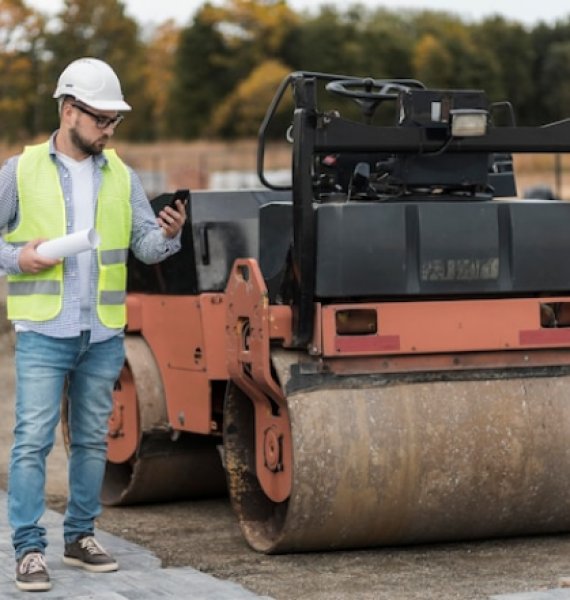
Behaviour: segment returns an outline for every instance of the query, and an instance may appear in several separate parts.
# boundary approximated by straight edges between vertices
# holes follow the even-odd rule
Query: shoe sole
[[[46,591],[50,590],[52,586],[51,582],[23,582],[16,580],[16,586],[19,590],[24,591]]]
[[[118,563],[116,562],[105,564],[95,565],[83,562],[79,559],[67,556],[63,556],[63,560],[64,564],[71,566],[82,568],[90,572],[99,573],[112,572],[118,570]]]

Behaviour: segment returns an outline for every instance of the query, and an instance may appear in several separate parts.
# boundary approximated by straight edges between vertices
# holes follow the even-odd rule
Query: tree
[[[358,64],[361,56],[358,42],[361,37],[358,31],[359,22],[354,15],[344,15],[332,6],[325,5],[320,10],[318,14],[305,20],[300,28],[296,63],[296,67],[308,71],[317,71],[336,74],[366,75],[358,72]]]
[[[496,16],[485,20],[473,27],[473,35],[478,46],[492,53],[494,60],[499,72],[498,79],[499,83],[492,92],[493,100],[508,100],[512,102],[519,122],[528,124],[533,122],[533,114],[534,88],[532,70],[535,59],[535,54],[529,32],[519,23],[510,22],[501,17]]]
[[[198,11],[192,24],[181,31],[180,42],[175,60],[173,84],[170,96],[170,133],[189,138],[200,136],[206,131],[211,117],[216,109],[235,89],[240,82],[248,78],[252,71],[267,60],[274,59],[279,60],[298,19],[283,0],[228,0],[223,6],[206,4]]]
[[[57,16],[57,30],[47,35],[46,48],[50,53],[48,74],[54,88],[60,72],[72,61],[82,56],[91,56],[108,62],[118,74],[125,99],[133,106],[133,111],[121,126],[121,134],[127,137],[139,139],[153,138],[152,106],[146,86],[145,71],[145,56],[144,47],[139,37],[139,31],[137,23],[125,14],[124,4],[119,0],[65,0],[63,9]]]
[[[413,64],[415,77],[433,87],[448,87],[453,78],[454,72],[454,62],[453,57],[442,41],[429,32],[421,37],[415,47],[413,57]]]
[[[175,54],[179,43],[180,29],[172,20],[168,20],[154,30],[146,48],[146,59],[145,76],[148,83],[147,88],[152,102],[153,110],[152,116],[156,135],[163,138],[168,132],[168,96],[173,84]]]
[[[288,67],[274,60],[268,60],[254,69],[248,78],[241,82],[236,88],[215,110],[211,122],[211,133],[223,137],[250,137],[256,135],[268,107],[280,82],[291,72]],[[286,130],[291,121],[293,104],[291,99],[288,95],[282,102],[279,111],[274,119],[272,130],[284,140]]]
[[[169,95],[167,116],[168,120],[168,130],[171,136],[186,138],[198,137],[208,123],[215,106],[233,87],[237,80],[231,69],[231,52],[227,47],[222,34],[216,29],[215,24],[209,18],[207,5],[197,13],[193,24],[181,31],[177,50],[174,59],[174,75]]]
[[[3,137],[11,141],[32,135],[36,132],[37,119],[38,63],[37,56],[43,30],[44,22],[38,13],[26,7],[22,0],[0,0],[0,120],[2,124]]]
[[[565,44],[570,37],[570,19],[558,22],[552,27],[542,23],[535,27],[530,34],[534,52],[534,62],[530,79],[534,92],[533,115],[540,115],[541,122],[553,121],[567,117],[568,111],[568,104],[564,105],[563,99],[567,94],[562,88],[566,88],[568,65],[564,63]]]
[[[426,73],[416,72],[416,77],[429,86],[466,89],[470,88],[483,89],[492,97],[500,87],[499,71],[492,53],[488,49],[477,44],[469,27],[456,17],[433,11],[423,11],[415,14],[414,21],[420,41],[414,51],[414,65],[427,69]],[[424,45],[431,54],[431,62],[422,58],[420,44]],[[437,72],[438,63],[446,72]]]
[[[218,7],[210,6],[207,10],[207,18],[214,23],[223,36],[228,47],[232,49],[235,60],[234,66],[243,72],[249,73],[252,69],[269,59],[280,57],[291,30],[298,23],[298,17],[287,5],[286,0],[227,0],[225,4]]]
[[[543,104],[546,110],[544,115],[545,121],[554,121],[566,117],[569,111],[570,103],[570,41],[553,42],[549,47],[544,59],[542,76],[540,82],[540,89],[549,91],[543,95]]]
[[[380,9],[368,15],[364,15],[364,31],[360,38],[363,59],[362,72],[371,74],[377,78],[409,78],[413,76],[412,55],[416,34],[410,22],[409,13],[405,12],[397,12]]]
[[[215,131],[219,135],[237,135],[240,130],[253,131],[253,122],[262,109],[251,89],[268,95],[259,78],[275,83],[284,71],[305,70],[380,78],[417,78],[430,86],[452,88],[482,88],[492,100],[513,101],[520,124],[531,124],[565,117],[567,101],[566,78],[567,41],[570,37],[570,18],[551,25],[542,23],[532,29],[496,16],[477,23],[466,23],[453,14],[431,11],[368,9],[365,4],[350,4],[341,11],[328,4],[315,13],[297,14],[288,7],[286,0],[226,0],[202,5],[188,25],[180,30],[171,22],[164,23],[144,39],[136,22],[125,14],[124,0],[64,0],[59,14],[48,23],[46,17],[27,7],[24,0],[0,0],[0,114],[5,138],[16,139],[44,133],[57,126],[57,113],[51,96],[60,73],[70,61],[82,56],[94,56],[109,62],[120,77],[126,99],[135,108],[121,127],[120,134],[131,139],[147,139],[162,136],[191,138]],[[339,101],[319,92],[319,105],[325,109]],[[228,120],[236,111],[246,120],[232,125]],[[252,102],[251,116],[243,104]],[[358,109],[348,106],[349,116]]]

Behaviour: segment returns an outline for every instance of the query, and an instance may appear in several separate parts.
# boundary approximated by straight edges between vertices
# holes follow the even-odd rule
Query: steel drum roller
[[[102,503],[110,505],[122,505],[205,497],[224,494],[226,489],[225,476],[217,446],[221,441],[210,437],[181,433],[173,436],[168,423],[165,398],[159,369],[149,346],[142,337],[130,335],[125,338],[126,362],[121,376],[124,412],[129,412],[127,403],[135,403],[136,409],[132,413],[136,415],[136,424],[132,423],[126,430],[138,432],[131,455],[120,460],[115,459],[112,445],[115,441],[110,438],[110,448],[102,492]]]
[[[269,553],[447,541],[563,531],[570,529],[570,424],[569,377],[555,376],[484,380],[423,382],[392,382],[385,386],[353,389],[323,389],[289,394],[287,400],[291,423],[293,452],[292,493],[286,502],[275,504],[263,496],[252,470],[251,424],[252,412],[243,410],[249,400],[235,387],[229,395],[226,411],[226,461],[229,467],[230,494],[246,538],[255,549]]]

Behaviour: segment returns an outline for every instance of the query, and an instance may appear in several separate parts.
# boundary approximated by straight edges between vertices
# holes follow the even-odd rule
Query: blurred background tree
[[[261,122],[279,84],[289,73],[291,69],[275,60],[267,60],[255,68],[248,77],[238,84],[236,88],[218,105],[213,113],[208,132],[218,137],[227,138],[252,137],[256,135]],[[291,122],[292,107],[292,99],[289,97],[281,103],[280,110],[272,122],[276,135],[283,137],[283,133]]]
[[[231,104],[230,95],[238,93],[238,87],[254,74],[255,70],[268,61],[277,60],[273,64],[278,64],[297,22],[297,18],[284,1],[230,0],[220,7],[206,4],[196,15],[193,23],[181,32],[181,37],[174,65],[173,84],[170,99],[170,118],[169,129],[174,136],[197,137],[208,131],[226,131],[231,135],[232,127],[219,123],[221,106]],[[216,112],[217,124],[210,122]]]
[[[119,0],[64,0],[64,6],[56,18],[54,29],[46,33],[45,48],[49,56],[45,72],[54,89],[59,74],[71,61],[81,56],[97,57],[110,63],[119,75],[125,96],[133,107],[133,111],[122,126],[127,137],[142,140],[151,138],[155,136],[154,122],[152,118],[153,105],[148,88],[149,80],[145,77],[146,59],[145,46],[141,39],[138,23],[125,14],[124,4]],[[56,114],[52,107],[53,118],[45,125],[56,126]],[[46,104],[52,103],[49,92],[46,96]]]
[[[40,59],[43,51],[45,22],[41,16],[28,8],[22,0],[0,0],[0,121],[2,125],[2,138],[10,142],[30,135],[40,128],[38,102],[41,94],[42,68]]]
[[[171,19],[158,26],[153,32],[145,48],[146,62],[144,70],[144,75],[147,83],[148,99],[152,107],[152,121],[154,125],[154,132],[157,138],[165,138],[168,134],[168,111],[169,93],[174,84],[174,71],[175,57],[180,38],[180,30]]]
[[[370,10],[362,3],[349,4],[343,11],[328,5],[309,13],[297,13],[283,0],[226,0],[220,4],[204,3],[184,27],[169,21],[144,30],[127,14],[122,0],[64,0],[61,10],[51,20],[28,6],[26,0],[0,0],[0,117],[3,123],[2,138],[6,141],[24,140],[45,134],[58,125],[52,94],[59,74],[68,63],[79,56],[94,56],[110,62],[120,76],[126,98],[135,108],[121,127],[121,137],[132,140],[219,138],[254,136],[272,95],[280,80],[291,70],[306,70],[382,78],[417,78],[429,86],[486,89],[491,101],[511,100],[520,124],[536,124],[565,117],[570,100],[570,20],[530,27],[498,17],[470,23],[446,12],[378,9]],[[289,117],[282,114],[284,126]]]

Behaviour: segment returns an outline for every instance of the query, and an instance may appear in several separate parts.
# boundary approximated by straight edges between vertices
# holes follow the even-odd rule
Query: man
[[[45,143],[25,148],[23,153],[8,160],[0,172],[0,232],[0,266],[8,275],[8,318],[14,322],[16,333],[16,419],[9,474],[8,509],[17,564],[15,585],[22,590],[49,590],[51,584],[45,561],[46,530],[38,524],[44,511],[45,462],[54,442],[64,388],[69,400],[70,453],[69,458],[69,497],[64,519],[64,562],[96,573],[118,570],[117,562],[94,538],[94,519],[101,513],[100,494],[105,467],[107,422],[112,408],[112,389],[124,362],[123,333],[125,322],[126,257],[129,246],[139,259],[150,264],[164,259],[180,249],[180,230],[186,218],[185,207],[178,201],[176,210],[166,206],[156,219],[137,176],[112,151],[104,149],[129,106],[123,99],[120,82],[111,66],[95,58],[82,58],[71,63],[61,74],[54,95],[59,105],[60,127]],[[100,236],[99,248],[61,260],[48,259],[36,251],[41,241],[93,227]]]

